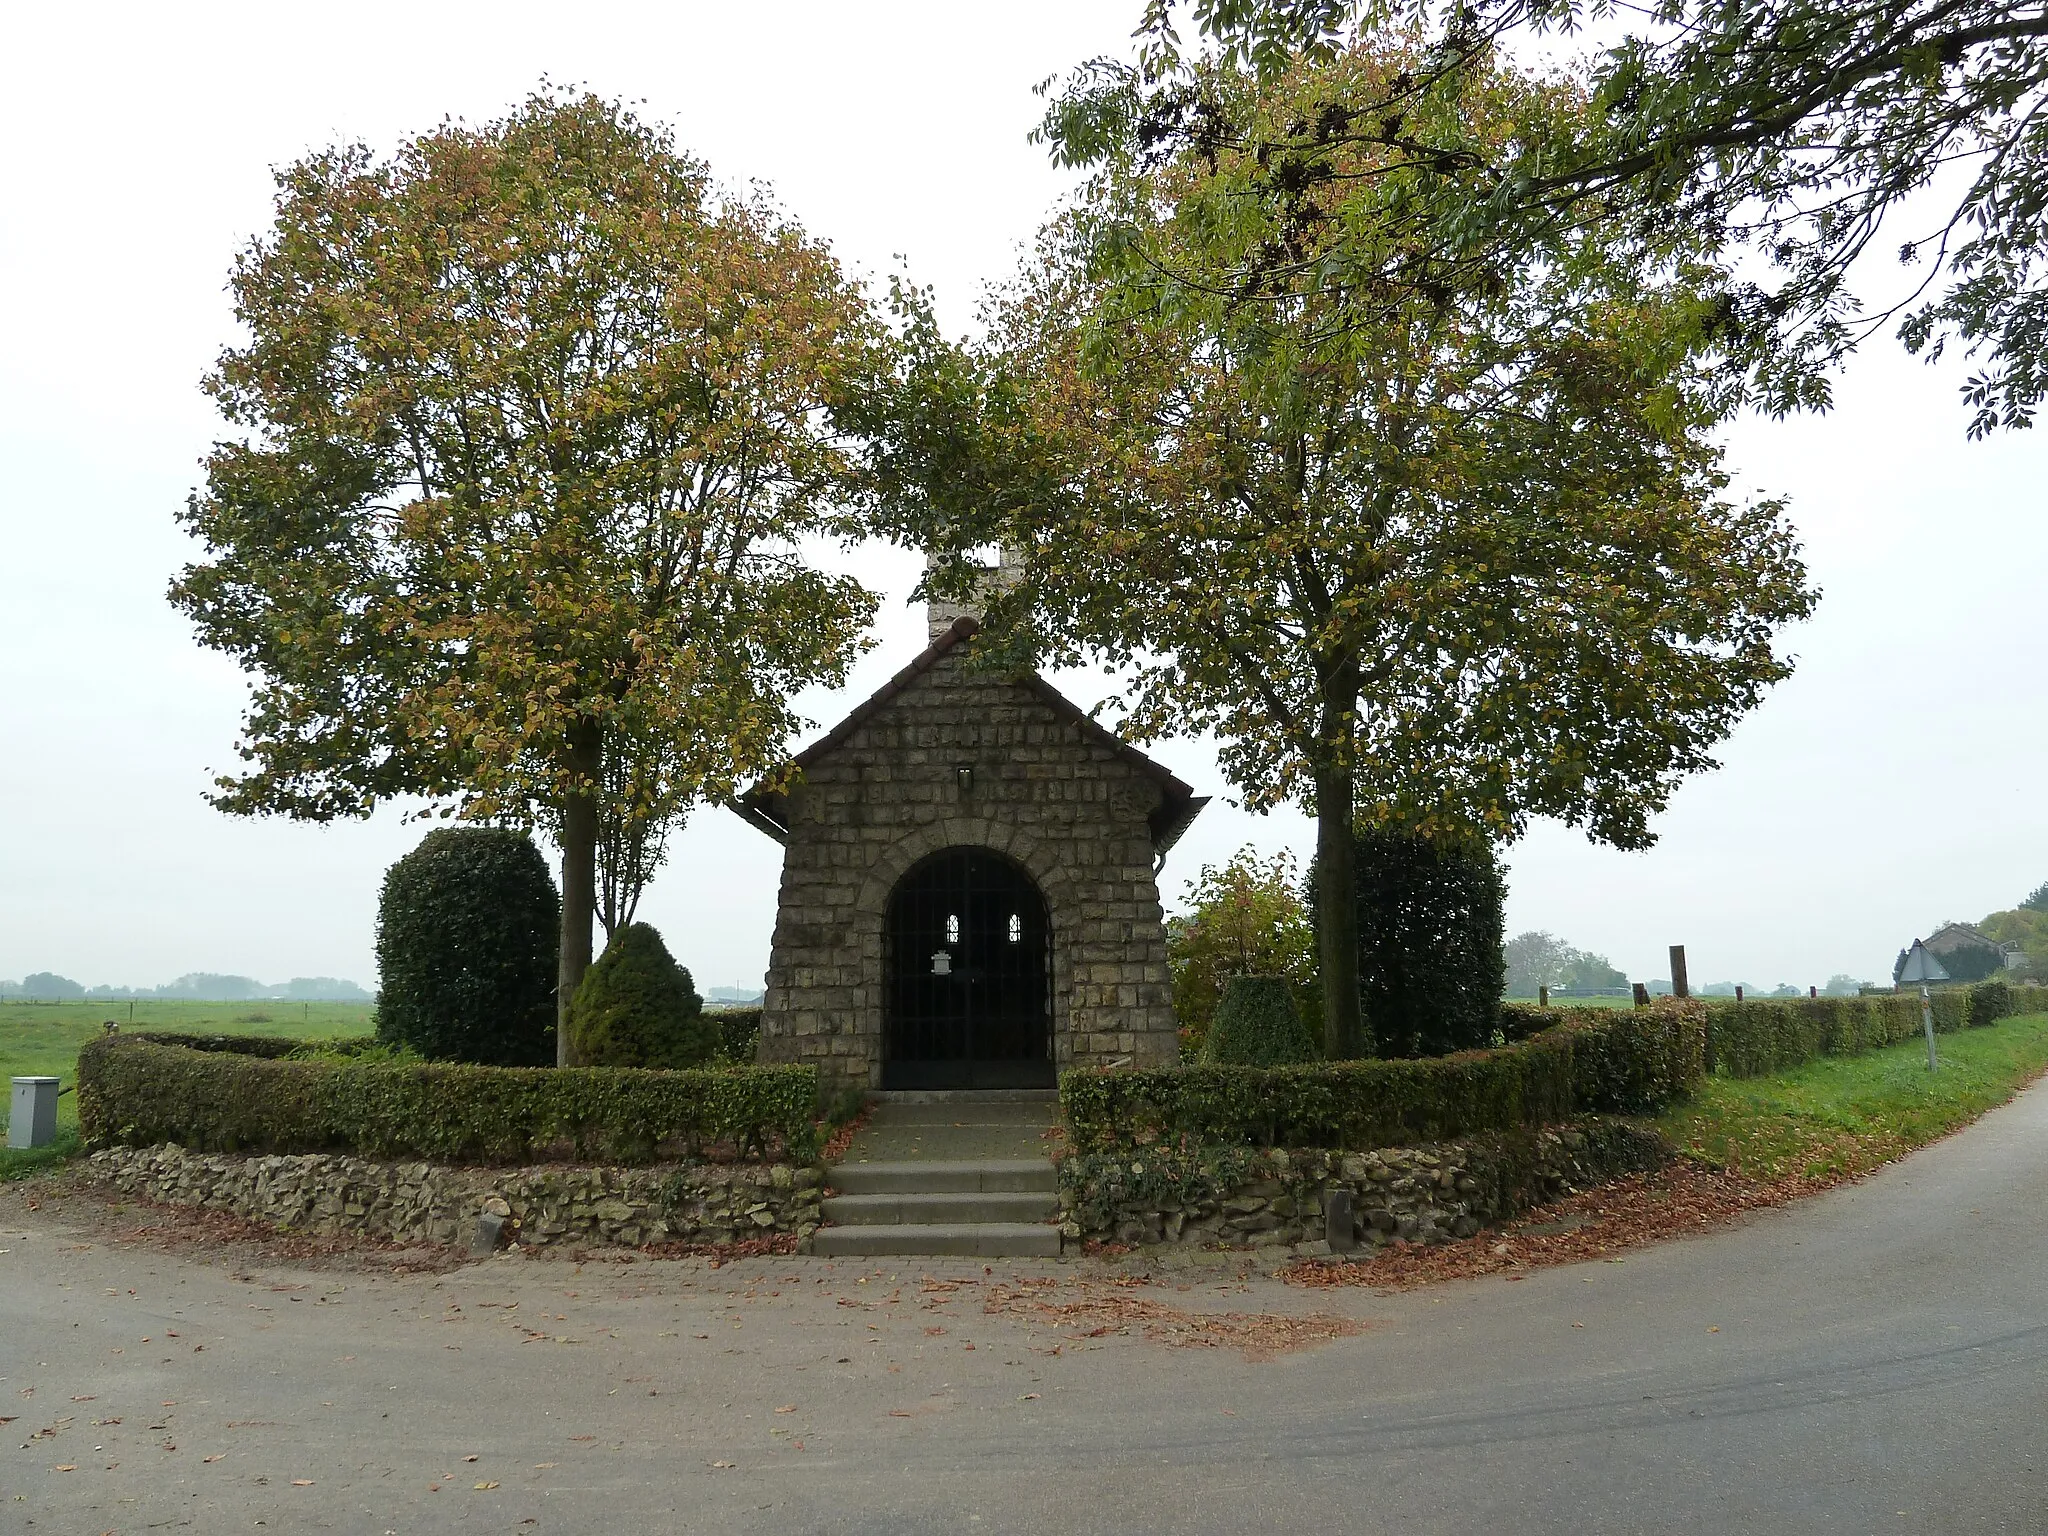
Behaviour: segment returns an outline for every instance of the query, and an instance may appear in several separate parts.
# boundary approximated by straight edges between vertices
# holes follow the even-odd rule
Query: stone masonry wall
[[[253,1156],[196,1153],[169,1146],[103,1149],[88,1160],[89,1174],[121,1192],[163,1204],[195,1206],[270,1224],[326,1234],[356,1234],[404,1242],[467,1244],[487,1199],[502,1199],[517,1224],[506,1227],[522,1242],[634,1246],[671,1241],[712,1244],[783,1233],[806,1239],[819,1222],[820,1170],[785,1164],[697,1164],[626,1168],[555,1165],[500,1169],[376,1162],[340,1154]]]
[[[1027,686],[970,673],[956,647],[808,768],[788,797],[789,827],[763,1016],[761,1060],[814,1062],[834,1086],[878,1087],[884,1053],[884,922],[890,892],[918,859],[952,846],[984,846],[1007,855],[1028,870],[1047,902],[1052,946],[1052,1034],[1056,1066],[1171,1063],[1178,1055],[1160,904],[1146,817],[1160,804],[1161,788],[1142,768],[1061,716]],[[963,792],[956,769],[972,768],[972,788]]]
[[[1061,1165],[1062,1201],[1068,1239],[1240,1246],[1294,1245],[1324,1240],[1327,1195],[1338,1188],[1352,1193],[1355,1239],[1364,1247],[1397,1240],[1432,1244],[1466,1236],[1557,1198],[1663,1162],[1669,1151],[1654,1133],[1614,1121],[1590,1121],[1531,1133],[1353,1153],[1312,1150],[1234,1150],[1176,1154],[1155,1149],[1121,1155],[1069,1156]]]

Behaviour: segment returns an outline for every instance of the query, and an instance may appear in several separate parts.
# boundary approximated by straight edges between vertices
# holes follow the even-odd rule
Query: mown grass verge
[[[1366,1286],[1388,1291],[1494,1276],[1514,1280],[1530,1269],[1618,1258],[1641,1245],[1709,1232],[1751,1211],[1784,1205],[1863,1174],[1962,1128],[2048,1072],[2048,1014],[2034,1013],[1938,1037],[1941,1070],[1927,1073],[1924,1043],[1916,1039],[1858,1055],[1827,1057],[1757,1078],[1708,1077],[1686,1099],[1639,1123],[1654,1127],[1685,1153],[1653,1173],[1631,1175],[1527,1213],[1504,1227],[1438,1246],[1395,1245],[1360,1263],[1300,1262],[1279,1272],[1289,1282],[1313,1287]]]
[[[81,1149],[80,1137],[75,1124],[60,1128],[51,1144],[42,1148],[20,1149],[0,1146],[0,1184],[56,1166],[77,1155]]]
[[[1677,1147],[1704,1162],[1769,1184],[1789,1180],[1825,1183],[1856,1176],[1951,1133],[2002,1103],[2048,1068],[2048,1014],[2032,1014],[1938,1037],[1939,1072],[1927,1072],[1924,1043],[1915,1040],[1852,1056],[1824,1057],[1771,1075],[1753,1078],[1708,1077],[1686,1098],[1649,1121]]]

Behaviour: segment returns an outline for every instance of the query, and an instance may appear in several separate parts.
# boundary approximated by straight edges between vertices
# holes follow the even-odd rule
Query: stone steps
[[[822,1202],[822,1219],[835,1226],[989,1223],[1011,1224],[1049,1221],[1057,1216],[1059,1208],[1056,1194],[1050,1191],[948,1191],[940,1192],[900,1192],[830,1196]]]
[[[829,1256],[1057,1257],[1061,1248],[1057,1178],[1041,1133],[1058,1119],[1056,1095],[1034,1089],[963,1093],[918,1092],[878,1094],[868,1122],[842,1162],[826,1172],[830,1193],[820,1208],[824,1224],[811,1237],[811,1252]]]
[[[942,1193],[1055,1192],[1058,1184],[1050,1161],[1043,1158],[1022,1159],[916,1160],[840,1164],[829,1171],[828,1185],[841,1196],[917,1193]]]
[[[824,1256],[902,1256],[1057,1257],[1062,1249],[1059,1226],[1042,1223],[977,1222],[958,1224],[922,1223],[918,1224],[823,1226],[812,1235],[812,1252]]]

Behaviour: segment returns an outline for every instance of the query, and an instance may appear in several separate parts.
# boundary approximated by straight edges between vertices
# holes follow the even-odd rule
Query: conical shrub
[[[1205,1045],[1203,1060],[1212,1064],[1277,1066],[1317,1060],[1316,1046],[1297,1010],[1285,977],[1239,974],[1227,979]]]
[[[572,1000],[569,1021],[571,1062],[586,1066],[682,1068],[702,1065],[713,1056],[720,1039],[715,1021],[706,1018],[689,973],[671,957],[656,928],[636,922],[616,931],[602,955],[585,975]]]

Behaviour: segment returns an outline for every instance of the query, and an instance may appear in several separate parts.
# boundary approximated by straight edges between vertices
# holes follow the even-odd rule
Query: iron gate
[[[885,1088],[1044,1087],[1054,1083],[1049,1021],[1049,927],[1044,902],[1028,873],[989,849],[964,847],[933,854],[909,870],[891,895],[885,932],[889,1004],[884,1082]]]

